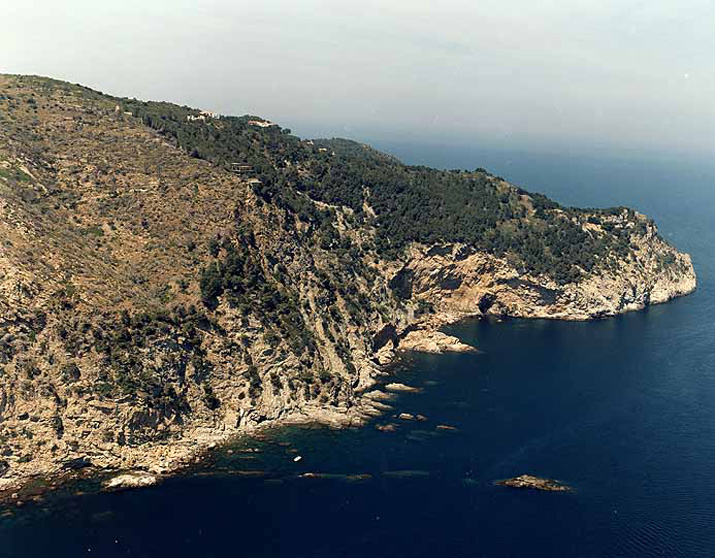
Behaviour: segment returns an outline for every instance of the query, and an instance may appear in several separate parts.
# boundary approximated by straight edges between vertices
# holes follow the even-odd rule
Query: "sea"
[[[402,393],[393,401],[394,411],[364,428],[341,430],[323,428],[277,429],[265,438],[240,440],[216,453],[198,470],[146,489],[104,493],[76,484],[0,516],[0,557],[11,558],[120,557],[220,558],[235,557],[345,558],[384,557],[715,557],[715,162],[625,154],[610,156],[493,151],[467,147],[383,145],[407,162],[447,168],[486,168],[530,190],[542,192],[564,204],[599,207],[628,205],[655,218],[665,239],[693,255],[700,286],[693,295],[627,315],[586,323],[515,320],[469,320],[446,329],[479,349],[478,354],[406,355],[394,366],[390,380],[421,388],[417,393]],[[542,492],[497,486],[494,481],[527,473],[561,481],[573,488],[568,492]],[[391,416],[398,413],[422,414],[427,420],[398,420]],[[400,423],[394,432],[379,431],[375,425]]]

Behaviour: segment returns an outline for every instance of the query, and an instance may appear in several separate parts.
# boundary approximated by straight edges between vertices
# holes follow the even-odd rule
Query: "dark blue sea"
[[[607,158],[503,153],[394,146],[392,150],[408,162],[450,167],[485,167],[525,187],[545,193],[566,204],[594,206],[630,205],[656,218],[665,237],[693,255],[700,283],[694,295],[638,313],[591,323],[535,321],[468,321],[448,330],[480,348],[477,355],[408,356],[395,367],[395,380],[423,388],[421,393],[399,395],[395,411],[425,414],[427,422],[406,422],[395,432],[380,432],[372,426],[354,430],[305,429],[276,431],[270,439],[246,441],[214,457],[199,474],[172,479],[155,488],[112,494],[73,495],[74,489],[19,509],[13,516],[0,518],[0,556],[8,558],[58,558],[82,556],[359,558],[368,557],[553,557],[668,556],[707,557],[715,555],[715,307],[713,247],[715,243],[715,166],[700,162],[629,156]],[[526,473],[558,479],[574,487],[571,493],[544,493],[494,486],[494,481]],[[295,478],[303,472],[335,473],[327,479]],[[436,430],[438,423],[457,427],[456,431]],[[261,453],[243,453],[244,448],[260,449]],[[240,471],[263,471],[248,477]],[[370,477],[345,478],[344,474]]]

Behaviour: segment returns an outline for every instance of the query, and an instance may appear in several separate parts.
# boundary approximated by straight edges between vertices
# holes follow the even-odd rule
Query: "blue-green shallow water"
[[[625,179],[614,162],[612,175],[584,182],[582,174],[595,169],[569,169],[574,175],[541,184],[525,170],[511,169],[524,184],[532,178],[544,192],[571,203],[631,204],[657,218],[666,236],[694,255],[701,285],[695,295],[642,312],[593,323],[565,323],[538,321],[470,322],[454,325],[450,331],[481,347],[478,355],[412,356],[399,368],[397,380],[424,387],[423,393],[399,395],[395,410],[428,415],[428,422],[405,423],[396,433],[382,433],[371,427],[351,431],[309,430],[279,431],[276,439],[291,442],[290,448],[270,442],[253,442],[263,453],[219,455],[203,476],[173,479],[153,489],[113,494],[51,497],[45,504],[26,506],[10,518],[0,518],[0,555],[9,557],[140,556],[204,557],[247,556],[331,557],[396,556],[712,556],[715,550],[715,300],[711,256],[715,233],[710,214],[715,207],[710,169],[693,171],[649,164]],[[569,494],[520,491],[494,486],[492,481],[526,472],[563,480],[577,489]],[[373,475],[366,481],[298,479],[294,475],[308,471]],[[269,478],[240,477],[231,470],[266,470]],[[385,476],[385,471],[420,470],[419,476]],[[459,432],[435,432],[437,423],[458,426]],[[297,449],[303,460],[294,464],[291,449]],[[568,188],[578,178],[579,191]]]

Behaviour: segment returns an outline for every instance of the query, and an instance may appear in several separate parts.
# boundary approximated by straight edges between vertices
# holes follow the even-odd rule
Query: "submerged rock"
[[[433,434],[432,432],[420,431],[413,431],[406,435],[406,439],[415,442],[421,442],[419,443],[425,442],[431,438]]]
[[[372,475],[365,473],[364,474],[360,474],[348,475],[343,479],[347,482],[362,482],[372,480]]]
[[[448,425],[441,424],[436,426],[436,430],[442,431],[457,432],[459,429],[456,427],[449,425]]]
[[[391,423],[387,423],[389,424],[384,424],[376,425],[375,428],[380,431],[383,432],[394,432],[398,429],[398,425]]]
[[[368,474],[353,474],[331,473],[307,472],[299,475],[297,478],[304,479],[338,480],[348,482],[358,482],[370,480],[372,479],[372,475]]]
[[[333,479],[340,478],[344,475],[331,473],[325,473],[308,472],[297,475],[297,478],[302,479]]]
[[[430,475],[429,471],[421,470],[399,470],[395,471],[384,471],[382,474],[383,477],[390,478],[420,478],[429,477]]]
[[[215,470],[206,470],[194,473],[194,476],[199,477],[218,477],[233,476],[251,478],[256,478],[267,477],[273,474],[263,470],[243,470],[228,468],[223,468]]]
[[[507,486],[515,488],[538,489],[536,490],[561,492],[572,491],[571,487],[563,484],[558,481],[551,479],[542,478],[526,474],[520,476],[495,482],[496,485]]]
[[[266,471],[260,470],[235,470],[230,473],[237,476],[246,477],[264,477],[270,474]]]
[[[407,436],[408,439],[420,440],[420,441],[432,438],[438,435],[435,431],[417,430],[412,430]]]

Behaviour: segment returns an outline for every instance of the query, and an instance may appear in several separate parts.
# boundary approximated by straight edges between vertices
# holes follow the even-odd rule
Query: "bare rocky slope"
[[[229,119],[183,107],[119,99],[76,85],[30,76],[0,76],[0,489],[13,490],[27,480],[85,466],[111,470],[144,469],[156,473],[173,471],[211,445],[270,421],[315,420],[340,425],[361,424],[384,409],[374,384],[399,347],[435,351],[471,349],[438,331],[439,326],[470,316],[489,315],[587,320],[642,308],[695,290],[697,280],[689,257],[664,242],[653,223],[630,209],[578,210],[564,208],[481,171],[455,173],[408,167],[367,147],[342,140],[304,141],[256,117]],[[467,184],[465,196],[482,196],[463,221],[471,236],[443,226],[455,200],[442,198],[410,235],[408,205],[420,207]],[[411,183],[411,204],[401,204],[401,177]]]

